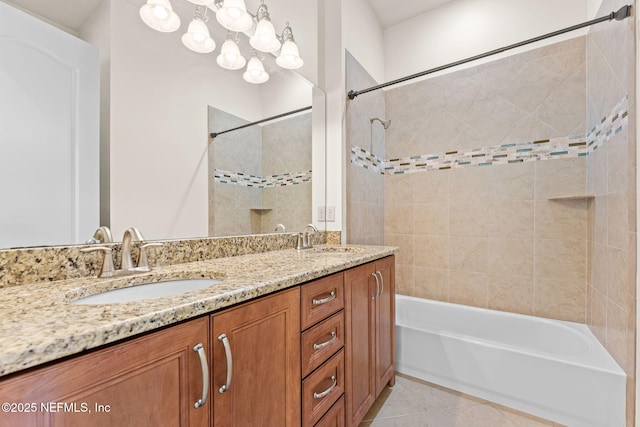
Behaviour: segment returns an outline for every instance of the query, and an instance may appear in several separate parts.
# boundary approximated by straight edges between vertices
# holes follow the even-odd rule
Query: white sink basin
[[[133,286],[107,291],[81,298],[70,303],[80,305],[97,304],[110,304],[139,301],[175,295],[195,290],[199,290],[221,283],[221,280],[209,279],[187,279],[183,280],[175,280],[158,282]]]

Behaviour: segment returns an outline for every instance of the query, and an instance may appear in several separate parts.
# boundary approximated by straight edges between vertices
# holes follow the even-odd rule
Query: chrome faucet
[[[318,232],[318,229],[312,224],[308,224],[304,229],[302,233],[297,233],[297,244],[296,249],[300,250],[304,249],[308,249],[313,247],[313,243],[311,239],[312,235]]]
[[[105,243],[109,243],[113,242],[112,235],[110,229],[106,226],[101,226],[94,232],[93,237],[86,241],[86,244]]]
[[[137,273],[149,272],[151,269],[148,263],[148,259],[145,248],[152,246],[162,246],[162,243],[144,243],[144,238],[138,229],[134,227],[129,227],[124,233],[122,241],[122,257],[120,269],[115,269],[112,254],[112,248],[104,246],[98,246],[81,249],[81,252],[85,252],[102,251],[104,254],[103,263],[100,271],[98,277],[112,277],[129,275]],[[133,239],[143,243],[139,247],[138,265],[134,267],[131,252]]]
[[[287,232],[286,231],[286,229],[284,225],[280,223],[279,222],[276,226],[274,231],[277,232],[280,230],[283,233]]]
[[[134,227],[129,227],[131,228],[126,229],[123,235],[122,244],[122,254],[121,269],[130,271],[134,269],[131,253],[131,244],[132,240],[135,240],[143,242],[144,238],[138,229]]]

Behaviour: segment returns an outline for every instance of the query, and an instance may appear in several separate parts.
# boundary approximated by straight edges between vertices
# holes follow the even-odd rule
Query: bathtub
[[[586,325],[396,295],[396,371],[411,376],[572,427],[583,426],[625,427],[626,375],[597,340]]]

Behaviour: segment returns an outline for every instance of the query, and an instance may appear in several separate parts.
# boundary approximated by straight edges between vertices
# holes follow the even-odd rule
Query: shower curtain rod
[[[625,19],[631,15],[631,5],[625,5],[618,10],[607,15],[579,24],[536,37],[517,43],[493,50],[464,59],[398,79],[361,90],[350,90],[347,95],[350,100],[354,99],[359,95],[401,83],[430,74],[460,65],[490,56],[509,50],[559,35],[605,21],[610,21],[614,19],[620,21]]]
[[[218,136],[230,132],[242,129],[248,127],[266,122],[298,113],[306,111],[312,109],[312,105],[307,107],[305,107],[298,109],[294,110],[274,116],[257,121],[243,125],[230,129],[218,132],[214,132],[210,134],[211,139],[215,139]]]

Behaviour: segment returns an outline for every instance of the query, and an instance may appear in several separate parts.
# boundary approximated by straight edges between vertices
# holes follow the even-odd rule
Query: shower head
[[[375,117],[370,117],[370,121],[371,125],[374,121],[379,121],[383,126],[385,130],[388,129],[391,123],[391,120],[383,120],[379,118]]]

